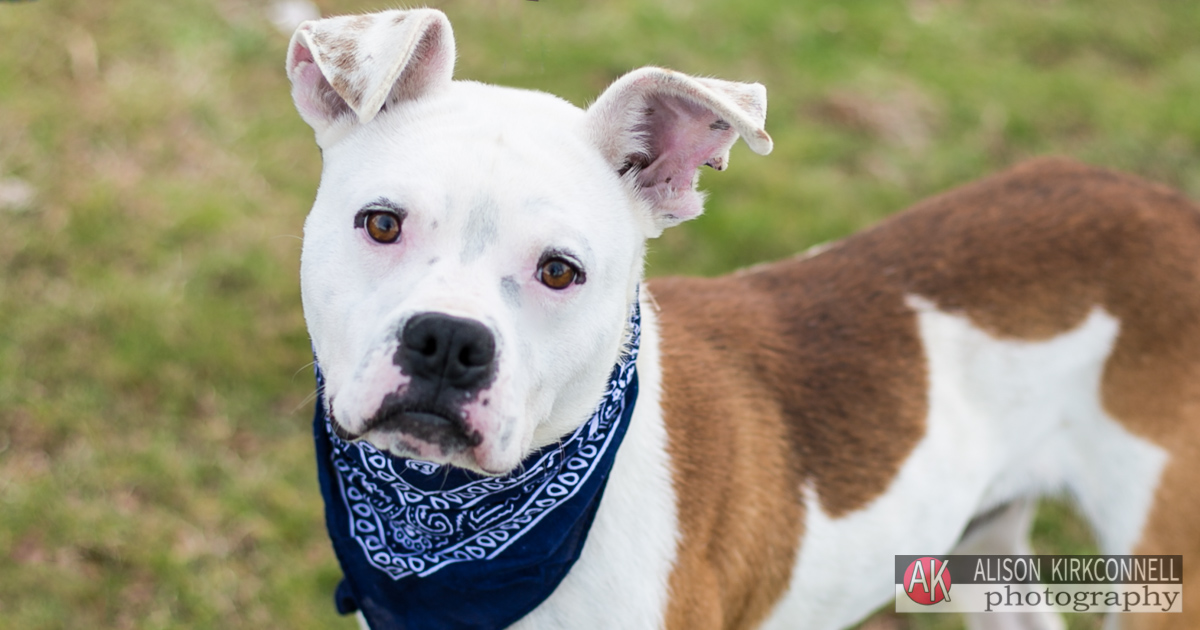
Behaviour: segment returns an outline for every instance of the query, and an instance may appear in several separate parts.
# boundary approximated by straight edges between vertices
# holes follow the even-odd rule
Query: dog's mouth
[[[469,428],[461,412],[444,406],[417,401],[405,401],[395,394],[390,394],[385,398],[378,411],[369,419],[360,433],[353,433],[344,428],[335,419],[330,423],[336,436],[347,441],[358,441],[372,433],[399,434],[399,443],[415,453],[423,452],[414,441],[435,446],[446,456],[480,445],[484,439],[480,433]]]

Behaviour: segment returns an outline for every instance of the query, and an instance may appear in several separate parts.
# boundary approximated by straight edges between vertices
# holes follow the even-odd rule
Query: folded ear
[[[705,165],[723,171],[728,165],[730,149],[740,135],[756,153],[765,155],[772,150],[772,140],[765,130],[766,92],[762,85],[692,77],[666,69],[647,67],[628,73],[609,87],[587,111],[590,136],[611,166],[636,188],[651,207],[654,223],[659,231],[699,215],[703,210],[703,194],[696,190],[700,166]]]
[[[353,114],[359,123],[367,123],[389,104],[417,98],[426,92],[450,82],[455,58],[455,47],[450,23],[443,13],[430,9],[404,11],[394,10],[365,15],[343,16],[304,22],[297,28],[290,42],[286,66],[296,106],[304,120],[319,134],[344,116]]]

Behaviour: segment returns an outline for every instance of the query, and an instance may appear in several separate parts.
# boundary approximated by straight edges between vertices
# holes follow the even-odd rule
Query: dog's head
[[[643,68],[618,79],[586,112],[552,95],[451,80],[455,51],[450,25],[443,13],[426,9],[330,18],[301,24],[290,42],[287,65],[297,109],[314,130],[325,161],[319,190],[304,229],[301,275],[305,317],[326,382],[325,394],[341,437],[364,440],[395,455],[451,464],[491,475],[509,472],[533,449],[554,442],[583,422],[595,407],[624,340],[628,311],[641,278],[645,239],[702,212],[702,196],[695,188],[700,165],[723,170],[739,133],[759,154],[771,150],[771,140],[764,130],[765,92],[762,86],[694,78],[659,68]]]

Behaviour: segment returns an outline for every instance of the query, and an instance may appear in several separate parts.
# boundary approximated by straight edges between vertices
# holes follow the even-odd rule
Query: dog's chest
[[[638,365],[639,393],[636,408],[581,556],[558,588],[542,605],[512,627],[521,630],[548,630],[558,628],[600,629],[614,628],[644,629],[662,628],[669,598],[668,587],[679,537],[674,486],[666,433],[659,402],[661,382],[658,323],[652,302],[642,301],[642,337]]]

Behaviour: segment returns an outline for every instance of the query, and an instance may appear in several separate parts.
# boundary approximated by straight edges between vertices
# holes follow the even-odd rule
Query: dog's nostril
[[[436,337],[429,336],[424,339],[424,343],[416,350],[421,354],[427,357],[432,357],[436,355],[438,351],[438,343]]]

